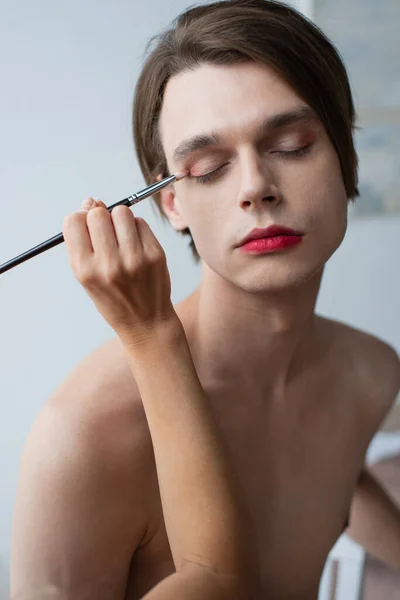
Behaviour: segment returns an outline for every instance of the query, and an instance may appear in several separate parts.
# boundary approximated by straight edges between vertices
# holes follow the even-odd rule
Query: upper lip
[[[266,228],[255,228],[239,242],[237,246],[241,246],[248,242],[252,240],[264,238],[269,237],[275,237],[281,235],[293,235],[299,236],[304,234],[289,228],[279,225],[273,225]]]

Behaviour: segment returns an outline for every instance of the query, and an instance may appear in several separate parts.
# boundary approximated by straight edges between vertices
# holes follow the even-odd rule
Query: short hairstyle
[[[358,160],[353,138],[353,130],[357,128],[355,124],[355,110],[347,72],[339,52],[320,29],[315,24],[293,8],[283,3],[272,0],[222,0],[203,5],[191,7],[177,17],[169,29],[151,38],[145,52],[155,43],[155,47],[147,56],[137,82],[133,106],[133,135],[138,159],[145,181],[149,184],[153,182],[158,174],[168,175],[168,169],[159,134],[159,120],[166,84],[172,76],[204,64],[229,65],[242,62],[253,61],[267,65],[280,75],[314,110],[323,124],[337,154],[348,199],[354,200],[359,195],[358,184]],[[200,260],[189,227],[180,232],[190,236],[190,246],[196,263]],[[153,197],[163,219],[168,219],[163,212],[159,195]]]

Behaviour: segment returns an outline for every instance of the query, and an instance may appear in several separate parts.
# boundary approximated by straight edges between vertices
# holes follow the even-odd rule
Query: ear
[[[182,209],[175,193],[175,186],[172,184],[159,191],[160,196],[161,208],[163,212],[166,216],[174,229],[180,231],[188,227],[183,215]],[[161,173],[156,179],[158,181],[162,179]]]

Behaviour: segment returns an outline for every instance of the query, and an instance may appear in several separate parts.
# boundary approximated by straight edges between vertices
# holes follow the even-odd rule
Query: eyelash
[[[296,158],[301,156],[307,153],[310,148],[312,144],[311,143],[295,150],[289,151],[275,151],[275,153],[279,154],[285,157],[284,154],[288,158],[293,157],[291,158]],[[225,165],[223,165],[213,171],[204,175],[198,176],[192,176],[192,178],[196,180],[196,183],[200,183],[204,184],[212,180]]]

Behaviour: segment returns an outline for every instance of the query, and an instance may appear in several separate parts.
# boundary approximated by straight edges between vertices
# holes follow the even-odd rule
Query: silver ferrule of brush
[[[133,205],[147,197],[151,196],[168,185],[172,182],[176,180],[176,174],[174,174],[168,177],[167,177],[160,181],[155,183],[136,193],[132,195],[127,197],[127,199],[129,202],[129,206]]]
[[[145,198],[154,194],[174,181],[178,181],[188,174],[186,171],[176,173],[163,179],[128,197],[106,208],[110,213],[115,206],[123,204],[129,207]],[[4,273],[17,265],[22,263],[29,259],[42,253],[65,241],[62,232],[53,237],[8,261],[0,265],[0,274]]]

